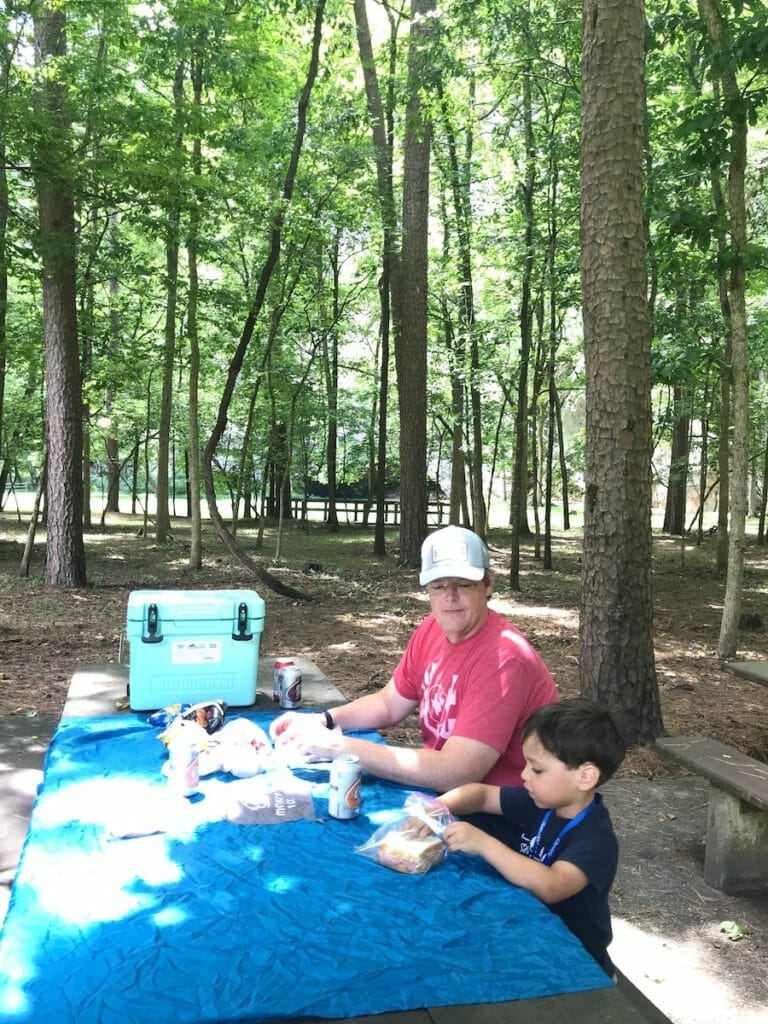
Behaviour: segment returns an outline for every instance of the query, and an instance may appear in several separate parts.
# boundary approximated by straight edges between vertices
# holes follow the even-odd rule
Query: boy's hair
[[[610,712],[594,702],[585,698],[571,698],[541,706],[528,717],[523,726],[521,738],[523,742],[534,733],[544,748],[570,768],[576,768],[586,762],[592,763],[600,770],[599,785],[612,777],[624,758],[626,751],[625,743]]]

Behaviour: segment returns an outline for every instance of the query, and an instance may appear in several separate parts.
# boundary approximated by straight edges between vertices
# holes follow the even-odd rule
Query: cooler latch
[[[233,640],[240,641],[250,641],[254,634],[247,632],[248,616],[248,610],[246,602],[241,602],[238,607],[237,624],[237,632],[232,634]]]
[[[143,643],[159,643],[163,641],[162,633],[158,631],[158,611],[157,604],[152,603],[148,606],[147,613],[147,632],[141,638]]]

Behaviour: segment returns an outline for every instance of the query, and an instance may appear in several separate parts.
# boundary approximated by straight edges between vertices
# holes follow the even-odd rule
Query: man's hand
[[[269,728],[270,737],[276,747],[290,742],[291,737],[306,727],[306,723],[310,720],[312,716],[291,711],[289,711],[272,721]]]
[[[277,752],[284,755],[289,762],[309,758],[331,760],[342,751],[344,743],[342,732],[339,728],[330,731],[326,726],[324,716],[316,714],[302,714],[290,712],[274,721],[269,729]]]

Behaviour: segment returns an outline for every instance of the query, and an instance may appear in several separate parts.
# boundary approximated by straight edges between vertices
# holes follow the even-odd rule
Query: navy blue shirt
[[[600,795],[596,794],[594,807],[578,825],[564,834],[554,852],[554,860],[563,860],[575,865],[587,876],[588,884],[578,893],[549,907],[580,940],[587,950],[610,976],[615,970],[606,950],[612,939],[612,932],[608,896],[618,867],[618,844],[609,815]],[[526,855],[547,812],[537,806],[523,787],[502,787],[500,793],[502,817],[483,814],[467,816],[467,820],[493,835],[511,848]],[[569,821],[553,813],[542,834],[536,850],[536,859],[542,859]]]

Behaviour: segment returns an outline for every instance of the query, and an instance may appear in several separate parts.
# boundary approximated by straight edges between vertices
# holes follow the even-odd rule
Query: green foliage
[[[124,460],[138,439],[155,459],[167,286],[165,244],[174,215],[180,216],[180,264],[173,429],[179,451],[187,440],[189,270],[186,248],[192,217],[198,217],[199,294],[197,320],[201,356],[200,427],[203,444],[212,427],[231,358],[247,322],[277,210],[283,214],[283,247],[231,406],[225,441],[217,460],[223,480],[233,482],[242,463],[251,467],[255,487],[269,471],[277,429],[292,426],[294,488],[326,474],[329,404],[324,359],[330,337],[338,346],[339,482],[365,477],[376,442],[382,228],[370,129],[351,10],[340,0],[327,2],[321,71],[310,103],[307,134],[291,203],[283,207],[280,194],[290,154],[315,5],[274,0],[148,0],[71,0],[66,4],[68,54],[44,71],[67,80],[72,107],[78,224],[80,339],[94,459],[103,462],[107,441],[116,437]],[[520,5],[500,0],[450,0],[442,6],[433,73],[441,94],[434,104],[430,272],[429,377],[430,473],[448,474],[453,380],[466,390],[461,414],[465,454],[472,455],[468,387],[473,384],[482,407],[482,458],[488,473],[509,475],[512,462],[523,270],[530,258],[537,362],[529,396],[532,414],[547,422],[542,360],[553,344],[570,471],[577,475],[583,466],[583,372],[579,318],[579,8],[562,0]],[[764,4],[743,0],[724,5],[730,32],[717,51],[706,43],[695,3],[649,3],[647,40],[648,154],[647,176],[648,258],[654,307],[653,372],[657,388],[689,387],[692,414],[704,415],[704,397],[727,369],[723,355],[727,324],[717,291],[734,264],[716,188],[727,189],[724,169],[730,157],[729,119],[736,113],[749,124],[750,243],[739,256],[748,274],[752,357],[759,373],[767,364],[768,212],[765,184],[768,15]],[[4,86],[0,93],[0,120],[7,172],[9,214],[3,253],[10,283],[4,350],[7,365],[0,454],[23,473],[39,465],[43,434],[41,318],[36,213],[30,168],[31,143],[39,134],[29,4],[15,4],[0,15]],[[408,29],[398,10],[369,4],[380,83],[393,102],[394,187],[399,206]],[[400,427],[393,364],[387,444],[389,465],[396,476]],[[530,82],[534,174],[527,183],[523,109],[523,81]],[[741,85],[737,109],[722,102],[715,80],[732,69]],[[753,410],[758,426],[765,420],[765,390],[757,387]],[[531,187],[531,235],[526,241],[523,199]],[[467,249],[472,282],[473,320],[467,323]],[[200,69],[202,106],[193,103],[192,73]],[[334,294],[333,251],[338,243],[339,279]],[[399,30],[391,52],[389,14]],[[471,341],[478,345],[478,365],[469,359]]]

